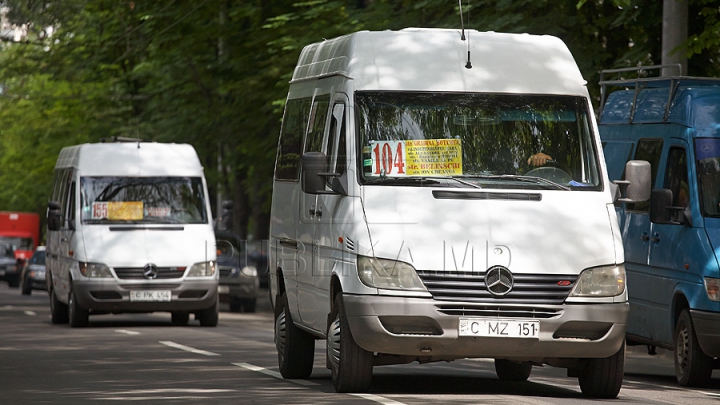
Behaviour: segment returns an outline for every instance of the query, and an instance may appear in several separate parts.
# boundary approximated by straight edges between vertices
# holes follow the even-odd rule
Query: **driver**
[[[535,167],[545,165],[547,162],[552,160],[552,157],[544,153],[540,152],[538,152],[528,158],[528,164],[533,166]]]

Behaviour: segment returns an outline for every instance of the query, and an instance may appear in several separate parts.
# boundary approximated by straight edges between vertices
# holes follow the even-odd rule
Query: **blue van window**
[[[635,153],[634,159],[648,161],[651,165],[651,187],[654,187],[660,162],[663,143],[662,139],[641,139],[638,143]],[[647,202],[643,202],[631,204],[627,204],[627,210],[642,211],[649,212],[649,201]]]
[[[689,206],[690,196],[688,182],[688,174],[685,148],[676,147],[672,147],[669,151],[667,162],[664,187],[670,189],[673,194],[673,206],[680,207],[685,207]]]
[[[696,165],[698,173],[699,196],[701,204],[701,208],[703,216],[720,217],[720,139],[714,138],[695,138],[695,154],[697,161]]]

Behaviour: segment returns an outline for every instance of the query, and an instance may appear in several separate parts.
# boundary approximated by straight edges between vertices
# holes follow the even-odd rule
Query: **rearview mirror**
[[[60,212],[60,206],[58,202],[54,201],[50,201],[48,204],[47,215],[46,213],[47,221],[47,226],[48,230],[55,231],[59,230],[61,225]]]
[[[613,182],[620,187],[620,197],[617,201],[628,203],[636,203],[650,200],[651,188],[651,167],[649,162],[638,160],[631,160],[626,163],[625,168],[625,180],[617,180]]]

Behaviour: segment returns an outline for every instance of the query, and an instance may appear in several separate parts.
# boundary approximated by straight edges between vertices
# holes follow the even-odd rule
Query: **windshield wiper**
[[[464,175],[461,177],[475,178],[495,180],[514,180],[527,182],[531,182],[536,184],[540,183],[546,185],[559,189],[567,191],[572,189],[569,187],[552,181],[541,177],[532,176],[514,175],[485,175],[479,174],[477,175]]]
[[[367,180],[366,180],[365,184],[380,184],[409,185],[414,185],[418,184],[423,185],[429,185],[440,184],[444,181],[448,181],[449,180],[454,181],[472,188],[482,188],[481,186],[458,178],[455,176],[444,177],[424,176],[412,176],[410,177],[383,177]]]

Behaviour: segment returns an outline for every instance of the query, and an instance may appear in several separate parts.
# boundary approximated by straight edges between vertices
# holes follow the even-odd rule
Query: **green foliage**
[[[307,44],[356,31],[430,27],[460,29],[459,3],[442,0],[223,0],[158,0],[154,1],[68,0],[41,1],[3,0],[6,21],[27,30],[20,42],[5,38],[0,43],[0,180],[5,186],[0,192],[0,208],[44,212],[56,154],[64,146],[120,135],[170,142],[191,143],[198,151],[205,166],[213,198],[235,199],[236,228],[243,237],[249,232],[260,238],[267,236],[267,224],[276,146],[289,81],[302,48]],[[556,35],[565,41],[578,62],[592,95],[596,96],[599,69],[659,63],[663,3],[626,0],[467,0],[462,2],[464,27],[469,29]],[[717,74],[720,24],[715,0],[691,0],[691,31],[687,47],[693,75]]]

